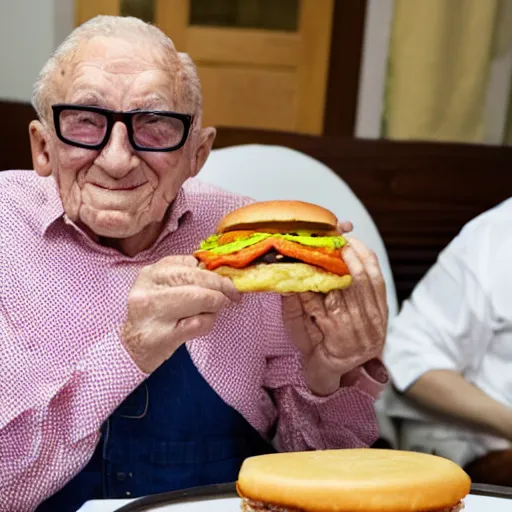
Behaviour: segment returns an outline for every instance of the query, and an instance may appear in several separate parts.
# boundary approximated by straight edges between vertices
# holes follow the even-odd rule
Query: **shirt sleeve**
[[[451,370],[464,374],[478,360],[492,338],[492,325],[489,295],[485,285],[488,263],[488,254],[491,250],[489,238],[485,230],[469,227],[460,234],[440,255],[436,263],[417,286],[410,299],[405,302],[399,315],[391,321],[384,353],[384,360],[394,384],[399,391],[405,391],[422,375],[431,370]]]
[[[67,371],[57,360],[53,365],[50,359],[46,359],[46,364],[33,360],[27,351],[19,350],[13,332],[9,333],[7,318],[0,313],[0,330],[2,342],[0,361],[0,508],[29,511],[35,509],[38,504],[59,489],[85,465],[92,455],[99,439],[102,424],[125,397],[147,377],[136,366],[122,345],[116,332],[108,335],[89,348],[73,369]]]
[[[370,445],[378,438],[378,426],[374,406],[375,400],[387,381],[387,373],[380,361],[374,361],[368,366],[356,368],[343,377],[338,391],[326,397],[315,396],[308,388],[304,380],[300,355],[287,335],[282,319],[280,298],[264,299],[264,311],[263,320],[268,346],[267,367],[264,382],[267,389],[277,410],[274,437],[274,444],[280,451],[301,451],[305,450],[365,447]]]

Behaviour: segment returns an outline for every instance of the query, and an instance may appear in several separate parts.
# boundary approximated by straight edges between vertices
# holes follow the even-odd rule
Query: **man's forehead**
[[[178,57],[165,52],[164,49],[138,40],[130,41],[121,38],[100,36],[96,36],[86,41],[79,46],[71,62],[73,67],[87,65],[94,66],[110,73],[121,74],[133,74],[152,69],[169,71],[173,67],[178,65]]]
[[[137,96],[145,96],[145,104],[149,101],[146,97],[152,92],[153,99],[159,91],[160,101],[153,101],[157,104],[169,103],[169,93],[173,96],[177,93],[176,73],[178,66],[178,62],[173,62],[171,57],[163,55],[163,51],[158,52],[144,45],[131,43],[117,38],[95,37],[81,45],[77,50],[70,61],[64,62],[56,84],[62,99],[66,98],[86,103],[99,104],[93,97],[122,95],[128,89]],[[162,102],[162,97],[167,97],[167,101]]]

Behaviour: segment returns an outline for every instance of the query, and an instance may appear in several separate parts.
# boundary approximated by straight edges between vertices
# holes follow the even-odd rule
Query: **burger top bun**
[[[413,452],[373,449],[348,449],[269,454],[246,459],[241,468],[237,485],[239,495],[254,501],[268,503],[282,508],[297,509],[308,512],[409,512],[440,511],[454,507],[470,492],[471,481],[468,475],[452,461],[436,456]]]
[[[268,228],[274,227],[274,231],[284,232],[296,229],[316,231],[326,234],[337,234],[337,217],[330,211],[320,206],[305,202],[288,200],[276,200],[253,203],[233,211],[222,218],[217,227],[217,233],[243,229]]]

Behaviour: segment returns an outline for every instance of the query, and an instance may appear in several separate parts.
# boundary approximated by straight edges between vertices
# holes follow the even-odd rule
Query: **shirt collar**
[[[61,199],[54,179],[51,177],[42,179],[43,188],[45,195],[45,202],[39,216],[40,221],[41,233],[44,236],[51,225],[55,223],[64,216],[64,211]]]
[[[170,214],[169,214],[161,234],[159,236],[155,243],[158,244],[162,239],[175,232],[179,227],[180,222],[186,214],[192,214],[192,206],[185,188],[182,186],[173,202],[170,206]]]
[[[60,220],[64,220],[76,229],[79,229],[73,222],[68,220],[65,214],[64,210],[57,186],[53,178],[45,178],[43,182],[45,189],[46,200],[39,217],[41,221],[41,234],[45,236],[49,228]],[[184,187],[182,187],[170,207],[170,211],[164,227],[155,244],[160,242],[164,238],[178,229],[180,220],[188,213],[192,213],[192,208]]]

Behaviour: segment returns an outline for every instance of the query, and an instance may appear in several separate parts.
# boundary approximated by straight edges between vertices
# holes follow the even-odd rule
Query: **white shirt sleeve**
[[[394,384],[399,391],[404,391],[427,371],[438,369],[449,369],[465,374],[474,370],[492,337],[492,323],[490,319],[490,301],[484,285],[489,259],[488,229],[480,224],[476,226],[469,224],[461,233],[441,254],[437,262],[417,286],[410,299],[405,302],[401,312],[390,324],[384,355],[384,359]]]

